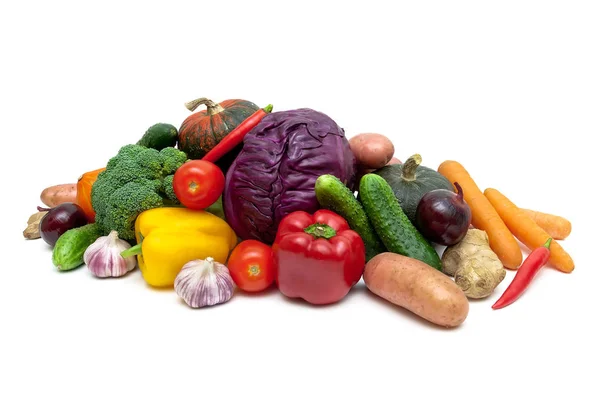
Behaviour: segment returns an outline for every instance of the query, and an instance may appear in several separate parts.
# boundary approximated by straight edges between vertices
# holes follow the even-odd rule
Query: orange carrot
[[[536,224],[534,220],[496,189],[489,188],[485,190],[484,194],[497,211],[506,225],[515,236],[526,246],[532,250],[542,246],[551,237],[546,231]],[[552,240],[550,246],[550,254],[549,263],[561,271],[568,273],[573,271],[574,267],[574,262],[567,252],[556,241]]]
[[[530,217],[555,240],[561,240],[567,238],[571,232],[571,222],[565,218],[558,216],[527,209],[520,209],[523,211]]]
[[[520,265],[522,261],[522,252],[516,240],[494,208],[483,194],[477,185],[463,166],[459,163],[455,161],[445,161],[438,167],[438,172],[444,176],[452,182],[457,182],[462,187],[464,195],[464,199],[470,207],[472,216],[472,224],[477,228],[485,231],[488,235],[491,249],[494,251],[505,267],[512,269],[517,269]]]

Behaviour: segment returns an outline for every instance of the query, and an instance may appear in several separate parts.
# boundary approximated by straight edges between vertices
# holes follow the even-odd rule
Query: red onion
[[[88,223],[85,213],[81,207],[73,203],[63,203],[51,209],[38,207],[38,211],[49,211],[40,222],[40,231],[41,237],[45,242],[51,246],[54,246],[59,237],[68,230],[85,225]]]
[[[467,203],[464,201],[462,189],[458,183],[454,183],[457,189],[457,193],[444,189],[438,189],[430,191],[423,196],[418,205],[416,212],[416,225],[418,230],[429,240],[436,243],[448,246],[453,245],[461,241],[466,234],[471,222],[471,210]]]

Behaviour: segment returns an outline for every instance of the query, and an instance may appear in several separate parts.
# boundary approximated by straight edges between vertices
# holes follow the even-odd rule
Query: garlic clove
[[[176,293],[192,308],[197,308],[219,304],[226,302],[233,296],[234,288],[234,283],[226,266],[209,257],[204,260],[194,260],[185,264],[177,276],[174,285]]]
[[[118,238],[118,233],[112,230],[109,235],[98,238],[94,243],[87,248],[84,254],[84,261],[91,273],[97,277],[103,278],[110,277],[119,277],[126,274],[135,268],[137,262],[135,256],[131,256],[125,258],[121,256],[121,252],[131,247],[130,243]]]

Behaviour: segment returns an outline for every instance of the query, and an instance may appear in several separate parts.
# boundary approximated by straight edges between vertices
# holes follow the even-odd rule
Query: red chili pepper
[[[344,218],[328,210],[320,210],[311,215],[303,211],[290,212],[280,223],[273,248],[276,271],[276,281],[279,289],[286,297],[301,298],[312,304],[329,304],[341,300],[360,279],[365,268],[365,248],[361,237],[351,229]]]
[[[268,114],[272,111],[273,106],[270,104],[265,107],[256,111],[241,123],[228,134],[212,149],[201,159],[215,163],[217,161],[241,143],[245,135],[251,130]]]
[[[550,237],[543,246],[536,249],[530,254],[517,271],[511,283],[502,295],[491,308],[495,309],[499,309],[507,306],[516,301],[527,288],[541,268],[547,263],[550,256],[550,252],[549,248],[552,240]]]

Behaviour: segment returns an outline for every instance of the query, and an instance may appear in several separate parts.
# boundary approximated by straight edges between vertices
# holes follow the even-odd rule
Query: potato
[[[392,159],[394,152],[394,145],[386,136],[375,133],[363,133],[352,137],[349,139],[349,143],[359,165],[365,169],[378,169],[383,167]]]
[[[466,319],[469,309],[469,303],[463,291],[448,277],[441,272],[418,260],[392,253],[381,253],[370,260],[366,266],[363,278],[368,289],[375,294],[394,304],[398,305],[435,324],[446,327],[455,327],[459,325]]]
[[[70,184],[65,184],[55,185],[47,188],[43,190],[40,196],[40,200],[48,207],[55,207],[63,203],[69,202],[76,203],[77,185],[75,182]]]
[[[397,158],[395,157],[392,157],[390,161],[386,164],[388,165],[399,164],[402,162]]]

